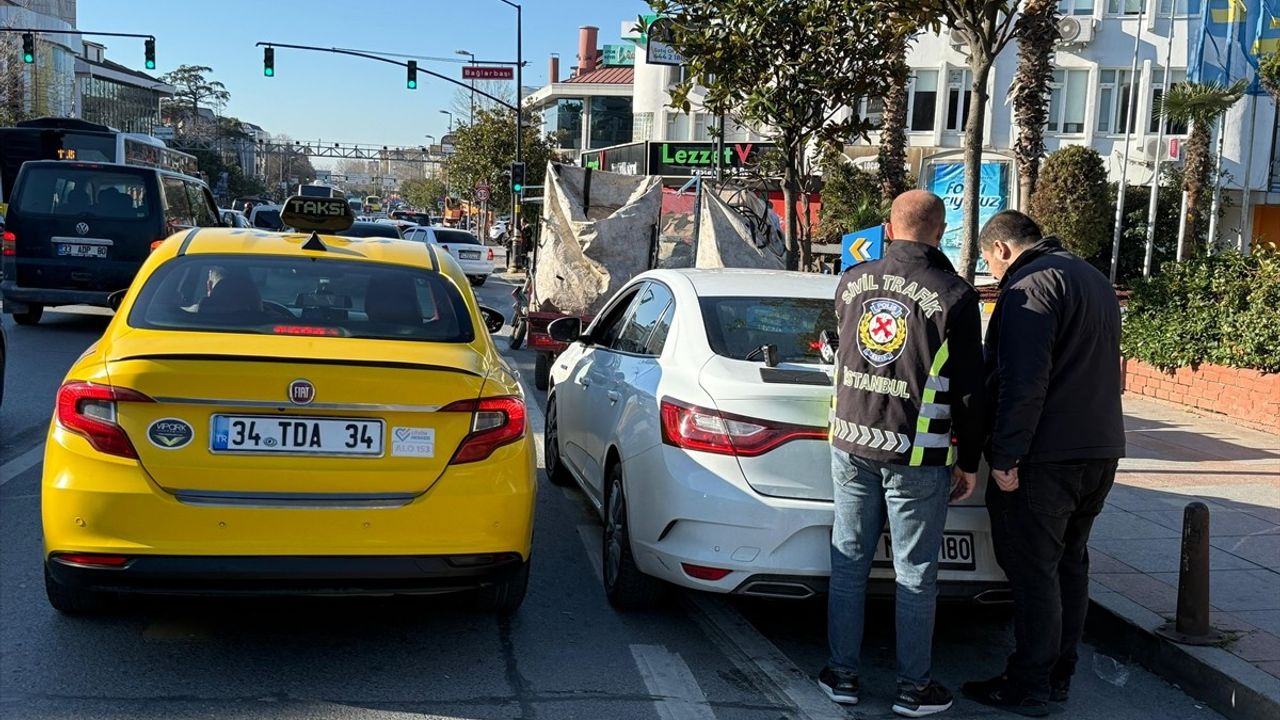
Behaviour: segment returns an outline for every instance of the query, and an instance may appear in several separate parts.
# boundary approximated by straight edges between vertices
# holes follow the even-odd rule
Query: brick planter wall
[[[1166,372],[1141,361],[1123,359],[1125,391],[1228,416],[1231,420],[1255,429],[1280,434],[1280,374],[1270,374],[1257,371],[1205,364],[1196,369],[1180,368],[1172,372]]]

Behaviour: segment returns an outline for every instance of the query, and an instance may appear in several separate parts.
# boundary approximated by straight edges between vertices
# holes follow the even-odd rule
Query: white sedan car
[[[416,226],[404,231],[404,239],[438,245],[457,260],[473,286],[481,286],[495,270],[495,254],[493,248],[485,246],[470,232],[453,228]]]
[[[665,582],[707,591],[779,598],[805,598],[825,591],[829,575],[833,488],[827,432],[832,393],[831,367],[820,360],[821,331],[835,332],[834,297],[839,276],[752,270],[657,270],[640,275],[620,291],[584,332],[577,317],[557,320],[548,331],[571,345],[554,361],[547,403],[545,463],[552,482],[579,485],[604,520],[603,574],[608,598],[617,607],[643,607],[660,598]],[[980,486],[969,500],[950,509],[941,556],[940,593],[981,600],[1007,600],[1006,581],[993,555],[988,518]],[[892,592],[887,534],[877,547],[872,590]]]

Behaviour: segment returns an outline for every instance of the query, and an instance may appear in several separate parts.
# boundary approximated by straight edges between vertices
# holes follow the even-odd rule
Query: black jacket
[[[1060,462],[1124,457],[1125,440],[1121,402],[1122,382],[1120,352],[1121,315],[1113,286],[1099,271],[1064,248],[1056,238],[1046,238],[1017,257],[1001,282],[999,298],[986,335],[988,397],[992,408],[989,462],[994,469],[1006,470],[1025,462]]]
[[[831,434],[833,446],[858,456],[887,463],[920,466],[958,465],[966,471],[975,471],[981,454],[983,417],[975,406],[983,391],[983,365],[978,297],[973,287],[958,276],[946,256],[934,247],[911,241],[892,242],[882,259],[852,267],[842,277],[835,300],[840,340],[836,361],[836,392]]]

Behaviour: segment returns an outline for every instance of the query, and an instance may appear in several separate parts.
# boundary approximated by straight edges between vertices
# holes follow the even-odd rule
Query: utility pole
[[[1123,233],[1124,205],[1132,134],[1131,127],[1136,129],[1138,82],[1137,71],[1143,20],[1147,2],[1140,3],[1135,33],[1133,56],[1131,68],[1128,108],[1124,122],[1125,140],[1117,196],[1117,204],[1113,239],[1112,260],[1110,270],[1110,282],[1114,285],[1117,281],[1121,242]]]

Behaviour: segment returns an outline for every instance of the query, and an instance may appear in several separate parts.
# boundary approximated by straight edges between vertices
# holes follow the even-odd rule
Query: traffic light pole
[[[523,100],[522,71],[523,66],[522,43],[522,6],[511,0],[500,0],[516,10],[517,26],[517,52],[515,73],[516,93],[515,124],[516,128],[515,149],[515,162],[523,162]],[[512,191],[512,211],[510,231],[510,237],[513,238],[512,249],[517,249],[514,240],[520,228],[521,201],[520,193]],[[513,266],[515,252],[508,252],[508,268]],[[519,244],[523,245],[525,238],[521,237]]]

